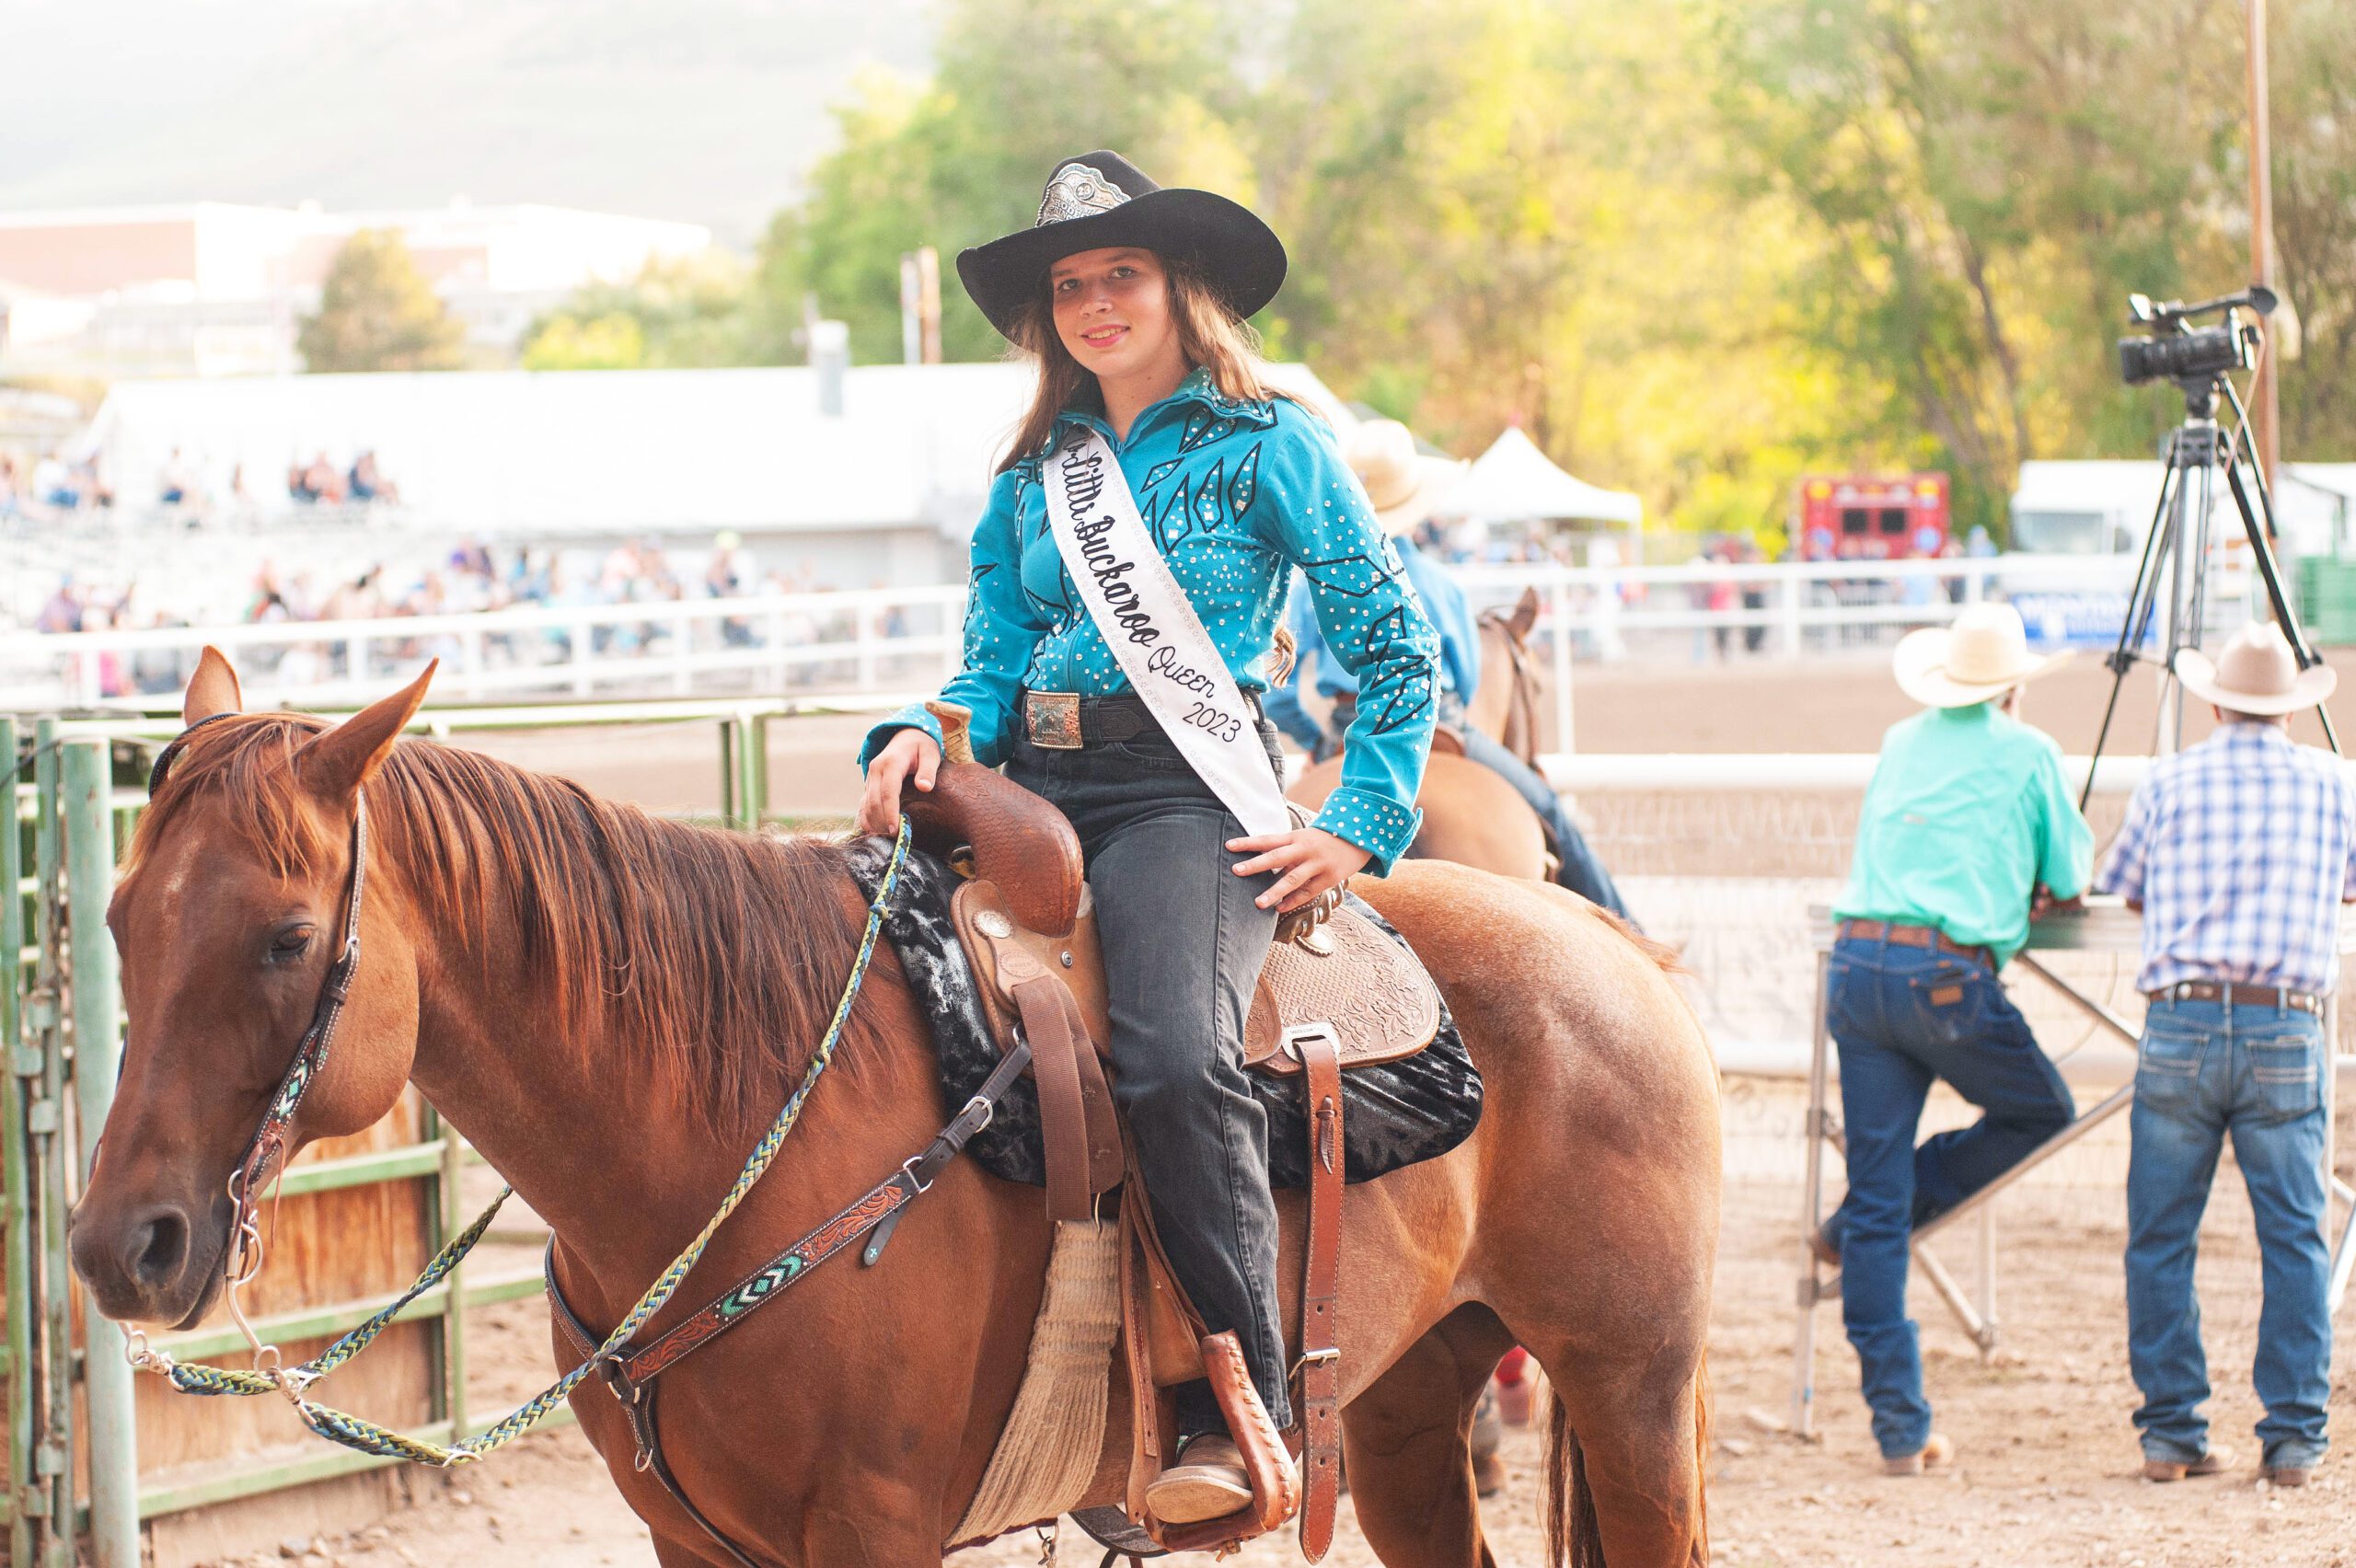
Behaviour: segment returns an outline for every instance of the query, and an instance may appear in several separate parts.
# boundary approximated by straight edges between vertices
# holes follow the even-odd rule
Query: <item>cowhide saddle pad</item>
[[[1359,1182],[1450,1151],[1472,1133],[1480,1118],[1484,1086],[1443,999],[1439,1032],[1424,1051],[1394,1062],[1354,1068],[1344,1075],[1345,1180]],[[999,1060],[975,977],[951,920],[950,901],[959,880],[941,861],[913,850],[905,863],[884,930],[933,1031],[945,1103],[961,1106],[976,1092]],[[1045,1167],[1035,1090],[1027,1077],[1007,1096],[991,1124],[966,1148],[986,1170],[1005,1180],[1045,1186]],[[1300,1078],[1253,1073],[1246,1079],[1267,1116],[1272,1186],[1300,1189],[1308,1185],[1308,1134]],[[852,872],[872,899],[889,857],[889,842],[870,836],[849,846]],[[1352,895],[1346,903],[1394,940],[1404,941],[1371,907]]]

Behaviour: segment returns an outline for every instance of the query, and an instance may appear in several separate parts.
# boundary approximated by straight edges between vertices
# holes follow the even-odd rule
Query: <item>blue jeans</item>
[[[2069,1090],[1991,969],[1971,959],[1885,941],[1842,939],[1831,951],[1827,1004],[1829,1028],[1838,1049],[1849,1191],[1824,1229],[1841,1251],[1844,1325],[1858,1358],[1876,1438],[1886,1457],[1911,1455],[1923,1449],[1931,1431],[1931,1409],[1923,1395],[1917,1329],[1905,1311],[1911,1231],[1992,1181],[2071,1122],[2075,1110]],[[1934,1079],[1944,1079],[1984,1113],[1979,1123],[1914,1144],[1920,1115]]]
[[[1276,1276],[1279,1231],[1269,1182],[1266,1117],[1243,1077],[1244,1030],[1252,996],[1272,940],[1277,914],[1254,905],[1275,876],[1236,877],[1225,841],[1245,831],[1158,728],[1127,740],[1071,752],[1016,740],[1006,775],[1057,805],[1069,818],[1082,846],[1105,963],[1115,1100],[1129,1124],[1161,1239],[1172,1268],[1210,1332],[1235,1332],[1267,1412],[1279,1428],[1292,1424]],[[1176,1390],[1182,1435],[1225,1428],[1208,1384],[1196,1381]],[[1278,762],[1273,724],[1260,728],[1272,767]]]
[[[2268,1465],[2311,1467],[2325,1452],[2331,1329],[2326,1303],[2330,1260],[2326,1233],[2327,1192],[2321,1163],[2326,1136],[2320,1073],[2328,1069],[2320,1020],[2301,1010],[2187,1000],[2153,1002],[2148,1013],[2136,1073],[2128,1190],[2129,1238],[2125,1257],[2131,1367],[2145,1401],[2133,1416],[2148,1458],[2189,1462],[2208,1449],[2207,1422],[2199,1410],[2210,1395],[2194,1282],[2199,1227],[2227,1131],[2251,1201],[2260,1251],[2264,1292],[2252,1384],[2267,1412],[2256,1428]]]

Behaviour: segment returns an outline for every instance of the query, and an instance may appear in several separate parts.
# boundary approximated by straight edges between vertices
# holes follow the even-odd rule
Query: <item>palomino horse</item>
[[[1489,768],[1447,750],[1434,750],[1415,801],[1426,815],[1412,851],[1420,858],[1452,861],[1510,876],[1546,882],[1550,876],[1544,829],[1519,793]],[[1530,763],[1535,758],[1538,676],[1525,642],[1537,611],[1536,594],[1527,588],[1512,612],[1484,611],[1479,619],[1482,651],[1480,682],[1465,718]],[[1337,755],[1306,767],[1287,792],[1291,799],[1313,811],[1341,782],[1341,762]]]
[[[125,1322],[191,1324],[218,1298],[231,1231],[225,1183],[292,1057],[341,942],[355,816],[366,803],[364,945],[334,1049],[294,1114],[288,1145],[365,1128],[413,1082],[551,1225],[563,1292],[603,1332],[708,1218],[810,1056],[853,960],[865,904],[834,840],[752,837],[668,823],[480,755],[399,736],[424,697],[424,678],[335,726],[285,712],[225,717],[190,732],[136,833],[109,917],[121,957],[129,1039],[102,1159],[73,1217],[72,1257],[99,1312]],[[1549,1427],[1552,1558],[1648,1568],[1705,1562],[1706,1322],[1721,1181],[1715,1077],[1703,1033],[1652,952],[1557,889],[1423,862],[1361,890],[1415,944],[1442,987],[1488,1087],[1484,1120],[1453,1153],[1348,1190],[1342,1274],[1345,1450],[1362,1531],[1390,1568],[1489,1565],[1466,1456],[1471,1406],[1502,1351],[1518,1339],[1541,1360],[1561,1401]],[[1022,1374],[1051,1239],[1038,1193],[957,1162],[915,1204],[878,1266],[814,1268],[793,1292],[664,1378],[664,1447],[687,1496],[760,1561],[800,1568],[935,1563],[982,1475]],[[837,1056],[780,1154],[650,1332],[664,1331],[919,1150],[945,1119],[926,1022],[887,951],[858,997]],[[670,1568],[720,1562],[710,1540],[633,1458],[624,1412],[594,1378],[572,1395],[581,1424]],[[1118,1387],[1090,1505],[1118,1505],[1126,1458],[1126,1392]],[[185,699],[190,723],[238,709],[235,674],[208,653]],[[1297,1314],[1301,1203],[1285,1193],[1287,1315]]]

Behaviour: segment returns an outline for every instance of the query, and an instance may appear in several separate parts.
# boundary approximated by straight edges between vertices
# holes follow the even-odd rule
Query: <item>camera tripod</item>
[[[2161,668],[2159,752],[2172,754],[2181,744],[2184,694],[2174,672],[2178,650],[2197,647],[2207,611],[2207,576],[2217,474],[2222,469],[2273,615],[2304,671],[2323,662],[2308,640],[2285,591],[2272,543],[2278,530],[2263,470],[2244,444],[2249,416],[2227,373],[2222,371],[2176,378],[2185,400],[2185,421],[2167,436],[2165,472],[2117,644],[2105,660],[2114,677],[2080,801],[2082,813],[2088,802],[2127,674],[2148,657]],[[2162,648],[2154,657],[2141,652],[2161,607],[2164,562],[2166,595]],[[2229,438],[2215,416],[2220,397],[2229,404],[2237,421]],[[2341,749],[2328,712],[2316,708],[2326,738],[2335,753]]]

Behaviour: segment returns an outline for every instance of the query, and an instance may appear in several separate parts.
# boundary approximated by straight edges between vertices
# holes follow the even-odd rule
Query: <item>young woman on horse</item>
[[[999,472],[973,540],[963,665],[941,697],[970,710],[973,753],[1063,809],[1082,840],[1107,967],[1116,1097],[1132,1128],[1163,1247],[1210,1332],[1235,1332],[1272,1420],[1291,1425],[1264,1115],[1248,1092],[1241,1061],[1248,1004],[1279,915],[1310,903],[1363,868],[1383,873],[1409,842],[1434,720],[1438,639],[1325,423],[1264,382],[1245,318],[1273,297],[1286,271],[1282,243],[1254,214],[1208,191],[1160,188],[1119,156],[1102,150],[1061,162],[1047,183],[1035,225],[960,255],[959,275],[986,317],[1039,365],[1038,390]],[[1360,680],[1345,778],[1311,826],[1293,828],[1282,813],[1276,731],[1259,711],[1293,567],[1306,572],[1327,646]],[[1180,1392],[1185,1448],[1149,1497],[1164,1522],[1185,1523],[1231,1513],[1252,1495],[1207,1384]],[[939,722],[919,705],[891,715],[866,740],[860,829],[895,832],[903,785],[931,789],[943,750]]]

